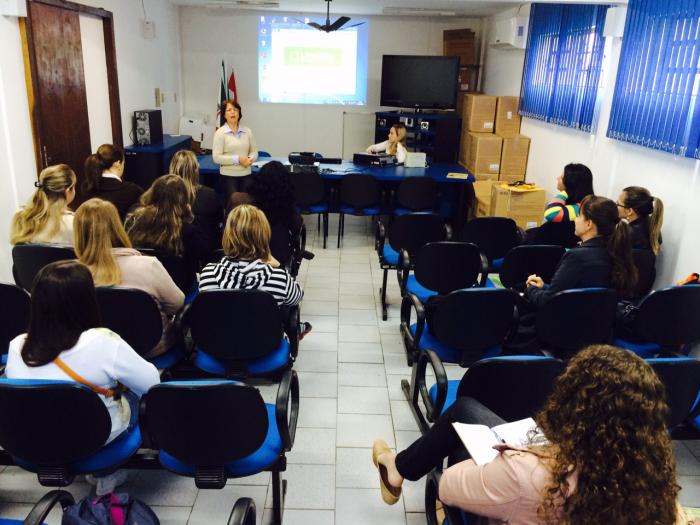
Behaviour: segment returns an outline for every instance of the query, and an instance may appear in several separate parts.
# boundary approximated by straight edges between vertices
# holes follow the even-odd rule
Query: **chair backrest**
[[[361,209],[375,205],[379,199],[379,184],[376,178],[370,175],[366,175],[355,173],[351,173],[344,176],[340,185],[340,199],[342,203],[357,209]]]
[[[325,188],[324,183],[319,173],[302,171],[289,174],[293,189],[293,193],[296,204],[303,209],[306,207],[323,202],[325,195]]]
[[[273,257],[280,262],[281,266],[287,268],[291,260],[293,251],[293,237],[288,227],[283,224],[277,224],[271,227],[270,249]]]
[[[646,360],[652,367],[665,386],[667,394],[667,401],[670,409],[667,424],[669,429],[676,427],[688,419],[700,391],[700,361],[693,358],[651,358]]]
[[[188,465],[209,467],[222,466],[227,463],[247,456],[259,448],[264,441],[268,431],[268,415],[264,401],[256,388],[231,381],[172,381],[153,386],[142,400],[142,425],[154,448],[160,449]]]
[[[194,266],[187,260],[183,257],[175,255],[168,254],[161,251],[148,248],[138,248],[140,252],[146,255],[156,257],[163,266],[180,290],[185,294],[189,293],[196,279],[196,274]]]
[[[18,244],[13,247],[12,254],[14,268],[13,270],[17,285],[27,290],[31,290],[34,278],[39,271],[45,266],[53,262],[64,260],[76,259],[74,248],[47,244]]]
[[[0,283],[0,302],[3,306],[3,314],[0,323],[0,354],[7,354],[9,342],[18,335],[27,332],[29,324],[30,314],[30,297],[27,291],[19,287],[10,284]]]
[[[403,180],[399,185],[397,191],[397,202],[398,206],[414,211],[427,210],[432,210],[436,204],[438,193],[438,186],[436,181],[430,177],[422,176],[420,177],[410,177]]]
[[[650,292],[656,277],[656,271],[655,267],[656,257],[651,250],[634,249],[632,252],[635,265],[638,271],[638,281],[632,296],[635,299],[644,297]]]
[[[457,397],[472,397],[496,413],[506,421],[514,421],[534,416],[540,409],[551,392],[556,378],[561,374],[565,367],[561,360],[540,356],[508,356],[483,359],[473,364],[464,375],[458,387]]]
[[[258,158],[267,158],[271,157],[271,155],[270,153],[266,151],[258,150]]]
[[[437,214],[429,213],[413,213],[395,217],[389,228],[388,239],[390,245],[395,251],[406,250],[411,257],[415,256],[420,249],[427,243],[445,240],[446,235],[446,231],[443,218]]]
[[[470,220],[466,223],[462,232],[461,241],[470,242],[476,244],[484,255],[491,261],[505,257],[508,251],[519,244],[519,239],[517,226],[513,219],[504,217],[481,217]]]
[[[697,316],[700,309],[700,285],[686,285],[671,287],[655,291],[648,295],[639,305],[639,309],[635,318],[633,331],[645,340],[664,346],[677,346],[693,342],[700,339],[700,321]]]
[[[524,289],[526,280],[529,275],[535,274],[539,276],[546,282],[550,282],[558,264],[565,251],[564,247],[553,245],[525,245],[514,247],[506,254],[502,269],[499,274],[501,281],[505,287],[517,289]]]
[[[268,355],[279,347],[283,333],[281,312],[272,294],[258,290],[237,290],[207,290],[198,294],[186,316],[186,322],[190,326],[192,336],[197,347],[226,364],[234,364]]]
[[[478,281],[481,270],[481,258],[479,249],[475,244],[462,242],[444,241],[428,243],[419,250],[415,260],[414,275],[419,284],[431,290],[435,290],[441,295],[447,294],[453,291],[474,286]]]
[[[617,297],[615,290],[600,288],[581,289],[567,290],[557,293],[542,306],[537,313],[536,326],[538,343],[558,353],[571,354],[591,344],[601,344],[610,342],[616,313]]]
[[[433,311],[429,313],[430,329],[436,338],[445,345],[462,351],[465,356],[464,362],[480,358],[480,354],[502,344],[505,337],[513,326],[516,295],[512,290],[472,288],[468,290],[458,290],[440,298],[428,307]]]
[[[66,465],[88,457],[97,452],[106,442],[111,431],[111,419],[105,406],[97,394],[85,386],[68,381],[2,379],[0,381],[0,446],[12,455],[36,466],[43,467]]]
[[[567,248],[572,248],[576,246],[580,240],[575,234],[575,225],[574,221],[567,221],[563,222],[545,222],[530,233],[530,229],[528,232],[528,242],[532,244],[541,245],[558,245]]]
[[[96,287],[97,300],[100,310],[102,325],[116,333],[138,353],[144,355],[154,348],[160,340],[162,333],[162,318],[156,301],[145,291],[136,289],[117,287]]]

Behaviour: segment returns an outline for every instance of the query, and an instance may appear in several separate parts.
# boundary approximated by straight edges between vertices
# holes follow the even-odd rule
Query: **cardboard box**
[[[530,138],[523,135],[517,135],[512,137],[504,137],[503,142],[500,165],[500,173],[499,180],[509,182],[524,181],[526,177],[526,172],[530,142]]]
[[[499,181],[489,180],[483,180],[481,181],[477,181],[472,184],[475,195],[475,201],[473,205],[473,216],[476,217],[490,216],[491,208],[491,193],[493,185],[499,183]]]
[[[474,175],[477,180],[497,180],[500,172],[500,163],[502,143],[502,138],[494,134],[490,134],[470,132],[463,136],[463,141],[461,146],[460,163],[470,171]]]
[[[462,126],[463,134],[466,132],[471,132],[494,133],[494,127],[497,97],[493,96],[471,94],[465,94],[461,106]]]
[[[542,222],[545,205],[545,193],[543,188],[528,184],[516,186],[511,186],[506,183],[492,185],[490,213],[494,216],[511,217],[520,228],[528,229],[537,226]]]
[[[495,119],[495,132],[501,136],[508,137],[518,135],[520,131],[521,122],[521,118],[518,112],[519,97],[500,96],[497,100]]]

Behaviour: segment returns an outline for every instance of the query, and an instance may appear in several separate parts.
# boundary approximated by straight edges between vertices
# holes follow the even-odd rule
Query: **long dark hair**
[[[624,296],[632,292],[637,282],[638,272],[633,260],[629,228],[626,222],[620,220],[615,202],[603,197],[590,195],[581,202],[580,214],[586,219],[590,220],[596,225],[598,234],[606,240],[607,248],[612,264],[612,272],[611,281],[617,292]]]
[[[96,153],[89,156],[84,163],[84,175],[83,190],[87,193],[97,192],[100,188],[100,180],[103,172],[112,166],[115,162],[124,161],[124,151],[118,145],[104,144],[98,148]]]
[[[568,195],[566,204],[576,204],[581,202],[586,196],[594,194],[593,188],[592,173],[588,167],[582,164],[570,163],[564,167],[563,183]]]
[[[77,342],[81,334],[86,330],[100,326],[99,313],[92,276],[87,267],[78,261],[68,260],[55,262],[46,266],[39,272],[34,280],[31,295],[30,323],[27,337],[21,351],[22,358],[26,365],[32,367],[42,366],[51,362],[63,351],[72,348]]]
[[[625,198],[623,203],[626,208],[632,209],[640,216],[639,220],[648,221],[649,239],[651,249],[655,255],[659,254],[661,241],[661,229],[663,222],[664,205],[661,199],[653,196],[646,188],[635,186],[630,186],[623,189],[625,194]]]
[[[264,165],[258,173],[254,175],[250,192],[254,203],[265,215],[271,225],[283,224],[289,226],[296,212],[292,185],[288,171],[280,161],[270,161]]]

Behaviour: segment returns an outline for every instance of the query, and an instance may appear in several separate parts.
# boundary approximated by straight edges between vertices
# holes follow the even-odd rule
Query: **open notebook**
[[[548,444],[547,439],[531,417],[517,421],[503,424],[490,428],[484,425],[480,425],[457,423],[452,424],[459,437],[467,449],[472,459],[479,465],[492,461],[498,454],[498,450],[494,449],[494,445],[506,444],[516,447],[534,446]]]

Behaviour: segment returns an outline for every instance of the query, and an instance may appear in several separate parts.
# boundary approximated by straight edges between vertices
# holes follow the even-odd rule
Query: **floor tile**
[[[337,366],[338,358],[336,352],[312,350],[305,349],[300,351],[294,364],[294,369],[303,372],[328,372],[332,373],[337,371]]]
[[[334,525],[335,513],[333,510],[307,510],[285,509],[282,518],[284,525]],[[274,522],[271,509],[265,509],[263,520],[263,525],[270,525]]]
[[[410,408],[408,401],[404,400],[402,401],[391,401],[391,408],[393,425],[395,430],[419,430],[416,422]]]
[[[300,353],[306,350],[315,350],[336,352],[338,348],[338,339],[336,333],[329,333],[317,332],[314,330],[303,339],[300,343]],[[303,316],[301,320],[305,320]]]
[[[346,262],[345,258],[341,258],[340,273],[344,276],[351,273],[356,273],[364,275],[366,279],[369,270],[368,261],[358,262]]]
[[[422,513],[406,513],[406,525],[426,525],[426,519],[425,514],[421,512]]]
[[[159,519],[161,525],[186,525],[191,515],[192,509],[191,507],[170,506],[151,506],[151,508]]]
[[[310,322],[313,327],[313,332],[326,333],[334,333],[338,332],[338,317],[330,316],[318,316],[304,315],[302,319],[304,321]]]
[[[329,373],[307,372],[297,371],[300,387],[300,396],[303,398],[307,397],[316,398],[337,398],[338,373]]]
[[[385,415],[368,415],[346,414],[338,414],[337,447],[357,447],[364,448],[371,447],[375,439],[384,439],[392,449],[395,445],[391,416]]]
[[[387,382],[390,400],[402,401],[400,400],[406,401],[406,398],[401,386],[401,381],[404,380],[408,381],[410,384],[410,375],[392,375],[387,377]]]
[[[198,491],[193,478],[181,476],[167,471],[153,470],[142,470],[134,480],[132,487],[132,494],[139,499],[149,505],[170,506],[194,506]]]
[[[307,315],[315,316],[338,316],[338,301],[323,301],[303,300],[301,304],[301,315],[304,320]]]
[[[227,522],[233,507],[239,497],[250,497],[255,501],[257,513],[256,518],[256,523],[261,524],[268,488],[264,486],[227,485],[221,490],[212,489],[208,490],[203,489],[199,491],[187,525],[203,525],[222,524]]]
[[[677,468],[676,469],[678,475],[696,476],[700,476],[700,462],[685,445],[685,444],[679,441],[674,441],[673,445]]]
[[[378,343],[380,342],[380,338],[378,328],[374,326],[340,325],[338,333],[338,341],[343,342],[355,342]]]
[[[406,359],[405,354],[400,354],[386,353],[384,356],[384,361],[385,369],[387,374],[396,374],[404,376],[411,373],[411,367],[408,366]]]
[[[300,401],[299,412],[298,427],[319,428],[336,428],[337,414],[337,404],[336,399],[314,398],[305,398]]]
[[[340,282],[345,283],[354,283],[362,285],[372,282],[367,272],[368,266],[365,267],[365,271],[361,273],[353,273],[343,271],[343,266],[341,263],[340,272]]]
[[[679,497],[680,505],[692,507],[700,507],[700,476],[690,476],[678,475],[678,484],[682,487]]]
[[[282,473],[282,478],[287,480],[287,490],[284,509],[301,509],[305,510],[320,509],[326,509],[331,510],[335,508],[335,467],[330,465],[288,465],[286,471]],[[270,486],[265,507],[272,508],[272,492]]]
[[[294,443],[292,450],[287,456],[289,464],[320,464],[331,465],[335,464],[335,453],[336,433],[335,429],[315,428],[298,428],[296,432]]]
[[[0,475],[0,501],[18,503],[27,503],[33,505],[43,497],[50,489],[39,484],[36,474],[24,470],[14,466],[9,466]],[[75,482],[68,487],[68,489],[74,497],[76,501],[94,492],[92,486],[77,478]]]
[[[341,447],[337,448],[336,463],[336,487],[347,488],[377,488],[379,485],[378,472],[371,459],[372,452],[372,448],[345,448]]]
[[[402,505],[398,504],[391,506],[387,505],[382,501],[379,489],[365,489],[337,488],[336,493],[336,516],[335,525],[405,525],[406,521]]]
[[[333,288],[331,289],[322,287],[318,287],[306,286],[304,289],[304,300],[327,301],[338,301],[339,292],[338,288]]]
[[[373,294],[374,290],[374,286],[372,282],[359,283],[355,283],[345,282],[341,280],[339,287],[339,293],[342,295],[368,295]]]
[[[4,519],[25,520],[31,511],[34,505],[27,503],[18,503],[0,502],[0,519]],[[62,519],[62,511],[58,508],[54,508],[43,523],[47,525],[61,525]],[[47,493],[49,488],[45,487]]]
[[[370,363],[375,363],[382,364],[384,361],[382,349],[380,343],[358,343],[342,342],[338,344],[338,362]]]
[[[364,387],[340,386],[338,390],[338,413],[357,414],[390,414],[390,408],[387,390],[385,387]]]
[[[248,486],[256,485],[267,486],[270,482],[270,472],[261,472],[256,474],[249,476],[238,478],[230,478],[227,480],[227,484],[240,485],[250,485]]]
[[[386,378],[384,366],[380,364],[352,363],[338,363],[338,384],[344,386],[370,386],[379,387],[386,386]]]
[[[374,309],[346,309],[341,307],[339,311],[339,324],[344,325],[366,325],[377,326],[378,318]]]
[[[423,478],[416,482],[406,481],[403,485],[403,497],[404,507],[406,512],[425,512],[425,478]]]
[[[365,295],[359,294],[340,294],[338,301],[339,307],[342,309],[375,309],[375,297],[370,293]]]

